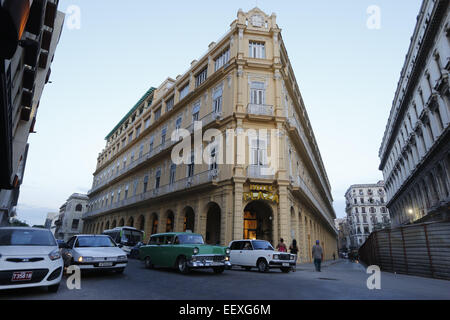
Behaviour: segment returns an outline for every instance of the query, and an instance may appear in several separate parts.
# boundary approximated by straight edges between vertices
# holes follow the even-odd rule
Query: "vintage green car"
[[[205,244],[202,235],[187,232],[181,233],[172,233],[156,234],[152,235],[147,245],[139,247],[139,259],[145,262],[145,266],[150,269],[155,266],[164,267],[176,268],[182,273],[188,273],[191,269],[212,268],[215,273],[221,273],[226,269],[231,268],[230,257],[229,259],[230,249],[226,247],[209,245]]]

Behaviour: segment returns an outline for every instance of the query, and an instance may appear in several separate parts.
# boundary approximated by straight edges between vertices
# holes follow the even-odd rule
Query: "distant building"
[[[51,71],[51,65],[63,26],[64,14],[57,10],[58,0],[5,0],[0,2],[0,19],[1,23],[0,44],[0,225],[8,224],[9,218],[15,216],[15,209],[19,195],[19,189],[22,182],[27,159],[29,134],[34,132],[37,111],[44,86],[48,82]]]
[[[386,206],[386,195],[383,181],[380,181],[375,184],[357,184],[350,186],[350,187],[345,194],[346,202],[346,208],[349,237],[350,241],[349,245],[350,249],[355,249],[360,247],[368,237],[372,231],[390,226],[390,219],[388,210]]]
[[[46,228],[52,231],[53,234],[55,234],[56,226],[55,222],[56,222],[59,216],[59,214],[57,213],[48,213],[44,224],[45,228]]]
[[[381,162],[379,168],[383,173],[386,182],[387,204],[391,214],[393,227],[411,223],[445,220],[450,219],[450,128],[450,94],[449,83],[450,61],[450,5],[448,0],[425,0],[422,5],[401,74],[379,153]]]
[[[57,219],[55,222],[56,228],[55,233],[55,237],[62,240],[67,241],[71,237],[76,234],[80,234],[83,229],[83,223],[82,216],[86,211],[88,201],[88,197],[84,194],[74,193],[69,198],[60,208],[60,211]]]
[[[338,230],[338,247],[339,251],[346,252],[350,249],[350,237],[349,226],[347,220],[347,218],[339,218],[335,220],[336,229]]]

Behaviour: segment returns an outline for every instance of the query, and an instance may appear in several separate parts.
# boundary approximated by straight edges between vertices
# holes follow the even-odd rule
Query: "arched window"
[[[81,204],[77,204],[75,208],[75,211],[80,212],[82,211],[82,205]]]

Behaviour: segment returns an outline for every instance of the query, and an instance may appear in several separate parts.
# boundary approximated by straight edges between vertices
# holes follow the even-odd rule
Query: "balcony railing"
[[[273,180],[274,179],[274,175],[271,168],[267,166],[259,165],[249,165],[247,168],[247,177],[249,178],[264,179],[269,179]]]
[[[274,115],[273,106],[269,105],[257,104],[248,104],[248,106],[247,110],[248,114],[261,115],[265,115],[272,116]]]
[[[108,205],[101,208],[98,208],[88,212],[83,216],[84,219],[93,216],[112,210],[131,205],[154,198],[174,192],[184,190],[207,183],[211,182],[217,179],[219,172],[217,168],[212,170],[208,170],[198,174],[191,177],[187,177],[179,180],[151,190],[141,194],[137,195],[131,197]]]
[[[120,169],[119,171],[115,170],[111,175],[103,180],[98,184],[93,187],[88,193],[89,194],[103,187],[115,179],[136,167],[142,163],[146,161],[165,150],[171,147],[178,142],[173,142],[168,134],[164,143],[159,145],[155,147],[150,151],[144,154],[140,157],[136,159],[129,164],[124,168]],[[221,113],[211,112],[198,121],[202,121],[202,127],[207,125],[220,118],[222,115]],[[194,125],[193,123],[186,128],[186,129],[192,133],[193,133],[194,129]]]
[[[320,173],[319,167],[317,163],[316,159],[313,155],[313,153],[302,127],[299,123],[297,119],[294,117],[288,119],[288,121],[289,125],[295,128],[303,143],[303,144],[307,150],[308,154],[312,155],[312,162],[314,167],[316,171],[319,175],[319,178],[329,199],[330,203],[331,201],[331,194],[328,192],[327,185],[323,180],[322,176]]]
[[[331,217],[328,216],[327,212],[323,207],[320,202],[321,201],[318,201],[313,193],[307,185],[300,176],[297,176],[297,180],[296,183],[298,187],[302,189],[302,190],[308,197],[313,203],[316,208],[320,211],[322,215],[330,224],[334,229],[334,223]]]

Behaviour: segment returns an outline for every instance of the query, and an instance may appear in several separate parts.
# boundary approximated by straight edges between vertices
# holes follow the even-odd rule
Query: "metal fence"
[[[378,265],[382,270],[404,274],[445,279],[450,280],[450,221],[443,222],[434,222],[410,225],[389,229],[385,229],[373,232],[359,250],[360,260],[369,265]]]

